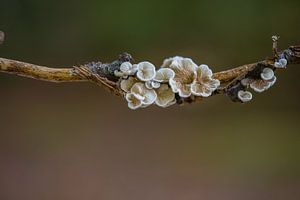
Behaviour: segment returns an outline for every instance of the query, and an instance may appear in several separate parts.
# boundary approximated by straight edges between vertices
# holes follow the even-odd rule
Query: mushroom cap
[[[252,93],[248,91],[245,91],[241,90],[239,91],[238,92],[238,98],[243,102],[248,102],[252,100]]]
[[[132,69],[132,64],[129,62],[123,62],[120,67],[120,71],[123,71],[121,72],[125,73]]]
[[[197,66],[190,58],[186,58],[180,57],[176,57],[170,58],[165,60],[162,66],[164,68],[169,68],[173,70],[175,74],[175,76],[170,78],[169,83],[174,93],[178,93],[180,97],[184,97],[185,98],[190,96],[191,94],[191,85],[196,77],[196,71]]]
[[[285,68],[288,63],[288,62],[285,58],[281,58],[280,60],[274,63],[274,66],[277,68]]]
[[[156,89],[160,87],[161,85],[159,82],[153,81],[152,80],[151,85],[152,87]]]
[[[156,89],[159,88],[161,84],[159,82],[153,81],[148,81],[144,83],[146,84],[145,85],[147,89],[154,89],[152,88]]]
[[[141,107],[142,105],[142,101],[140,99],[136,98],[136,96],[135,95],[131,93],[127,93],[125,96],[126,101],[127,99],[128,105],[129,108],[134,110]]]
[[[172,69],[168,68],[160,68],[156,73],[156,75],[154,79],[155,81],[163,83],[161,82],[165,82],[164,83],[169,81],[171,79],[175,77],[175,73]]]
[[[171,102],[173,102],[175,98],[175,95],[170,87],[166,84],[162,84],[156,91],[157,95],[157,98],[155,102],[158,106],[162,107],[166,107],[172,105]]]
[[[273,86],[277,79],[274,75],[272,79],[267,81],[265,80],[254,80],[250,83],[250,87],[256,92],[260,92],[259,93],[263,92],[268,89],[272,86]]]
[[[152,89],[150,89],[146,88],[145,84],[138,82],[133,85],[131,89],[131,93],[135,95],[137,98],[142,100],[142,104],[145,105],[150,105],[156,101],[157,96],[156,92]]]
[[[120,87],[123,91],[128,92],[129,92],[133,85],[137,82],[139,81],[137,79],[133,77],[129,77],[128,79],[121,80],[120,85]]]
[[[245,78],[241,80],[241,84],[244,86],[248,86],[250,83],[251,85],[251,83],[253,80],[249,78]]]
[[[169,83],[172,89],[172,90],[174,93],[178,93],[180,97],[186,98],[190,96],[191,96],[191,84],[182,84],[181,82],[177,81],[173,80],[175,79],[170,79]]]
[[[219,87],[220,83],[220,81],[212,78],[213,73],[212,72],[207,65],[200,65],[196,70],[197,74],[197,78],[196,78],[191,86],[191,92],[196,96],[208,97],[209,96]]]
[[[155,67],[152,63],[148,62],[142,62],[137,65],[137,76],[140,80],[144,81],[148,81],[152,80],[155,76],[156,74]]]
[[[267,81],[272,79],[274,76],[274,71],[270,68],[264,68],[261,74],[261,77],[262,79]]]
[[[196,68],[197,75],[197,79],[198,77],[201,81],[201,79],[205,79],[206,77],[211,78],[213,74],[211,69],[207,66],[209,65],[201,64],[200,66]]]

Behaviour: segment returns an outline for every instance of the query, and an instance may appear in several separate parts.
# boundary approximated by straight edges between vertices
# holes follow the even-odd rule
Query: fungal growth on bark
[[[135,109],[147,107],[154,104],[163,108],[178,104],[192,103],[217,94],[223,94],[227,96],[234,102],[246,103],[252,100],[254,95],[250,92],[260,93],[266,91],[276,83],[276,70],[285,70],[288,65],[300,64],[300,45],[292,46],[282,51],[278,50],[277,45],[279,37],[273,35],[273,53],[272,57],[258,62],[241,66],[224,71],[213,73],[212,68],[205,64],[197,64],[191,59],[178,56],[165,59],[160,66],[156,66],[152,63],[148,61],[142,61],[135,64],[131,55],[127,53],[121,54],[117,60],[111,63],[93,62],[78,66],[74,66],[70,68],[51,68],[17,61],[3,58],[0,58],[0,72],[9,73],[45,81],[58,82],[89,81],[102,86],[113,93],[124,98],[130,109]],[[0,31],[0,43],[4,42],[4,33]]]

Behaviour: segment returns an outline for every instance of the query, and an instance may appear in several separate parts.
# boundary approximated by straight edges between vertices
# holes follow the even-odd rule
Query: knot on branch
[[[86,64],[81,66],[74,66],[74,72],[82,78],[103,86],[110,91],[115,94],[119,96],[123,95],[123,93],[120,89],[117,83],[119,79],[120,78],[115,76],[115,71],[121,70],[120,69],[120,67],[122,63],[132,61],[133,59],[131,55],[127,53],[122,53],[117,60],[113,61],[112,63],[92,62]]]
[[[122,96],[123,94],[123,92],[121,91],[116,83],[94,72],[91,68],[84,66],[74,66],[74,72],[75,74],[80,76],[81,78],[97,84],[97,85],[104,86],[105,89],[109,91],[118,96]]]
[[[122,53],[120,56],[119,54],[119,58],[111,63],[93,62],[88,63],[84,65],[86,68],[90,69],[90,70],[93,74],[97,74],[103,77],[105,77],[109,80],[116,82],[117,82],[119,78],[115,76],[114,72],[119,70],[122,63],[126,62],[130,62],[134,60],[133,59],[131,55],[127,53]]]

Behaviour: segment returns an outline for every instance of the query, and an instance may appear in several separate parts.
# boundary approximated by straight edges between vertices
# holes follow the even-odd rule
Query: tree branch
[[[0,72],[7,73],[34,79],[59,83],[62,82],[89,81],[100,85],[119,96],[123,96],[125,92],[120,89],[119,83],[120,77],[115,76],[114,72],[120,69],[120,65],[125,62],[129,62],[133,60],[129,54],[123,53],[116,61],[109,63],[94,62],[83,65],[66,68],[52,68],[18,61],[4,58],[0,58]],[[251,78],[257,76],[256,71],[261,73],[261,69],[268,67],[274,69],[274,62],[279,59],[282,58],[286,59],[288,65],[293,64],[300,64],[300,45],[292,46],[280,52],[277,51],[277,40],[273,39],[273,57],[257,62],[251,64],[247,64],[224,71],[218,72],[213,74],[213,78],[219,80],[222,85],[213,94],[225,93],[229,96],[233,93],[231,88],[241,88],[237,85],[243,78],[251,76]],[[199,97],[181,99],[182,102],[192,102],[196,99],[202,99]],[[230,98],[235,101],[237,96]],[[180,103],[180,98],[177,98],[177,103]]]
[[[12,60],[10,59],[0,58],[0,71],[6,73],[14,74],[16,75],[39,80],[54,82],[61,82],[82,81],[88,81],[81,77],[80,75],[76,74],[74,68],[51,68],[23,62]]]
[[[79,67],[75,66],[67,68],[52,68],[24,62],[17,61],[12,59],[0,58],[0,72],[7,73],[16,75],[29,78],[45,81],[60,83],[61,82],[89,81],[89,78],[84,77],[80,75],[78,71],[80,66]],[[224,71],[218,72],[213,74],[213,77],[221,81],[221,83],[225,83],[230,81],[234,79],[243,73],[248,71],[258,63],[254,63],[252,64],[248,64]],[[103,78],[107,78],[104,75]]]

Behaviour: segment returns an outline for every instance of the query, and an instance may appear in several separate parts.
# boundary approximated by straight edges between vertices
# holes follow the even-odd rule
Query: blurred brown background
[[[90,83],[72,83],[56,84],[28,79],[0,73],[0,200],[21,200],[65,200],[94,199],[117,200],[190,200],[287,199],[292,200],[300,199],[300,104],[300,68],[299,64],[277,74],[278,81],[269,91],[254,95],[254,101],[245,105],[232,103],[225,96],[217,96],[189,106],[161,109],[154,106],[136,111],[128,110],[125,101]],[[164,58],[175,55],[191,57],[197,63],[207,63],[216,71],[263,59],[271,54],[271,36],[278,33],[281,37],[280,44],[281,48],[300,43],[300,1],[296,0],[194,1],[166,0],[138,1],[94,0],[78,1],[0,0],[0,29],[6,33],[6,41],[0,47],[0,56],[50,66],[69,66],[95,60],[108,62],[116,58],[119,53],[126,51],[132,54],[136,61],[149,60],[159,66]]]

